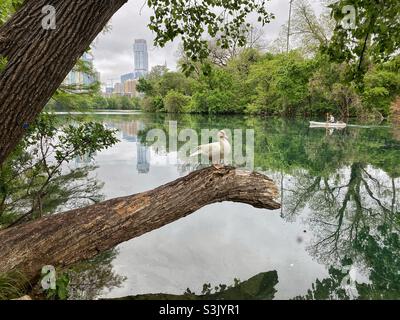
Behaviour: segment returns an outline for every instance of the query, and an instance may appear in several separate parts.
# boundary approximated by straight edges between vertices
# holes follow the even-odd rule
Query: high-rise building
[[[127,73],[129,74],[125,74],[121,76],[121,82],[123,85],[126,81],[130,80],[134,80],[135,78],[135,74],[133,73]]]
[[[136,96],[137,94],[136,86],[137,84],[137,80],[126,80],[124,84],[123,83],[124,89],[124,95],[127,96],[131,97],[131,98]]]
[[[116,83],[114,86],[113,94],[116,95],[122,95],[120,96],[124,95],[124,88],[122,84],[120,83]]]
[[[139,78],[143,76],[147,75],[148,71],[149,71],[148,60],[147,41],[143,39],[135,39],[134,45],[133,48],[134,50],[135,78]]]

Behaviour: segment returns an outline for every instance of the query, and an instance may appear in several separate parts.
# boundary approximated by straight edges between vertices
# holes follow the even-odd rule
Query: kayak
[[[338,123],[320,122],[310,121],[310,127],[315,128],[346,128],[347,124],[345,123]]]

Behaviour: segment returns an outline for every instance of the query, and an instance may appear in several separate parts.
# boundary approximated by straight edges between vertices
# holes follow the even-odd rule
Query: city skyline
[[[134,69],[132,58],[132,39],[145,39],[148,45],[149,63],[149,70],[156,65],[163,65],[167,62],[169,69],[175,71],[178,58],[179,44],[179,40],[168,44],[163,48],[153,47],[154,34],[147,26],[153,11],[140,2],[134,1],[129,1],[124,7],[115,14],[110,22],[111,27],[109,31],[101,34],[97,37],[94,43],[93,53],[96,59],[94,63],[97,70],[101,71],[101,82],[106,83],[107,79],[119,79],[120,76]],[[271,0],[266,3],[269,11],[275,14],[276,19],[264,27],[266,44],[273,41],[279,34],[283,25],[287,22],[287,15],[289,7],[289,1],[275,0]],[[322,7],[319,1],[315,0],[308,0],[319,13]]]
[[[133,72],[125,73],[120,76],[120,81],[117,79],[107,79],[106,83],[102,84],[103,94],[104,92],[106,96],[117,95],[133,97],[138,96],[138,92],[136,91],[136,87],[138,79],[145,76],[149,73],[149,61],[147,45],[147,41],[144,39],[134,39],[133,48],[133,63],[134,67]]]

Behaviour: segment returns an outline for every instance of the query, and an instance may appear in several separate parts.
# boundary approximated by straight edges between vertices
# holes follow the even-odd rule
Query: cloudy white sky
[[[133,54],[133,45],[134,39],[141,38],[147,40],[149,52],[149,63],[150,67],[166,63],[170,69],[174,70],[176,66],[178,42],[177,41],[162,48],[153,47],[153,40],[154,36],[151,31],[147,28],[148,21],[152,11],[145,4],[145,0],[129,0],[127,4],[118,11],[111,20],[111,31],[100,35],[95,41],[93,53],[95,60],[95,67],[101,74],[101,80],[104,84],[112,80],[117,81],[122,74],[132,72],[134,67]],[[275,14],[276,18],[269,24],[264,27],[265,41],[269,42],[277,37],[282,26],[287,20],[288,16],[289,0],[271,0],[267,4],[269,11]],[[320,0],[308,0],[315,8],[319,8]]]

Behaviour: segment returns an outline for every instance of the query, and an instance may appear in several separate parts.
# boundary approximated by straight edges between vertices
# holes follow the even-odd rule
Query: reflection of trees
[[[345,288],[343,288],[342,284],[348,274],[348,273],[340,270],[330,266],[329,273],[329,277],[322,280],[317,279],[315,283],[313,283],[311,288],[307,292],[304,296],[299,296],[293,298],[296,300],[347,300],[350,298]]]
[[[260,273],[246,281],[242,282],[236,279],[234,284],[229,286],[221,284],[212,290],[211,285],[209,284],[204,284],[202,294],[196,294],[188,289],[183,295],[161,294],[148,294],[126,297],[119,299],[142,300],[272,300],[276,292],[275,286],[278,284],[278,275],[276,271],[270,271],[268,272]]]
[[[355,162],[347,169],[340,170],[332,177],[313,176],[304,171],[297,172],[296,181],[288,191],[290,196],[286,203],[285,218],[293,219],[306,206],[309,210],[309,214],[306,218],[315,237],[308,249],[312,255],[325,264],[330,265],[329,271],[330,277],[326,279],[316,281],[306,295],[298,298],[313,299],[343,299],[352,297],[343,289],[343,280],[349,273],[342,268],[351,265],[357,265],[369,279],[370,283],[355,283],[359,299],[400,298],[400,243],[399,239],[400,223],[400,204],[397,194],[399,187],[397,180],[384,174],[381,170],[377,170],[361,162]]]
[[[88,261],[80,263],[68,272],[70,277],[69,290],[69,300],[89,300],[97,298],[104,289],[111,289],[115,287],[120,287],[125,278],[114,273],[111,262],[117,254],[117,249],[112,249],[114,250],[107,251]]]
[[[359,283],[355,280],[353,284],[357,292],[356,298],[365,300],[374,299],[400,299],[400,278],[399,274],[400,262],[400,238],[398,232],[391,231],[389,226],[385,225],[381,225],[376,228],[376,232],[372,233],[370,227],[363,227],[360,231],[357,239],[353,244],[354,248],[364,260],[369,270],[369,283]],[[304,296],[297,297],[294,299],[349,299],[351,296],[348,290],[344,289],[344,285],[352,284],[349,275],[349,269],[330,267],[329,272],[329,278],[321,280],[317,279],[316,281]],[[342,267],[350,265],[353,261],[345,259],[340,262]],[[397,219],[399,214],[397,213]]]
[[[366,227],[361,230],[358,240],[354,245],[356,250],[362,253],[366,263],[370,267],[369,284],[358,284],[357,289],[361,299],[400,299],[400,239],[398,229],[397,232],[393,230],[390,225],[382,225],[377,227],[376,233],[372,233],[369,227]],[[399,216],[400,212],[396,213],[397,223],[399,223]]]
[[[293,187],[289,190],[290,196],[285,203],[285,217],[292,219],[299,211],[307,206],[311,212],[307,219],[316,236],[315,240],[309,248],[314,256],[325,262],[336,262],[345,256],[354,256],[358,253],[350,254],[353,249],[352,242],[357,241],[361,229],[365,227],[375,228],[379,225],[388,225],[399,231],[399,226],[396,222],[396,213],[400,205],[396,195],[396,183],[395,178],[383,177],[382,173],[366,166],[362,163],[353,163],[349,169],[339,171],[333,178],[321,177],[314,177],[304,172],[300,172]]]

